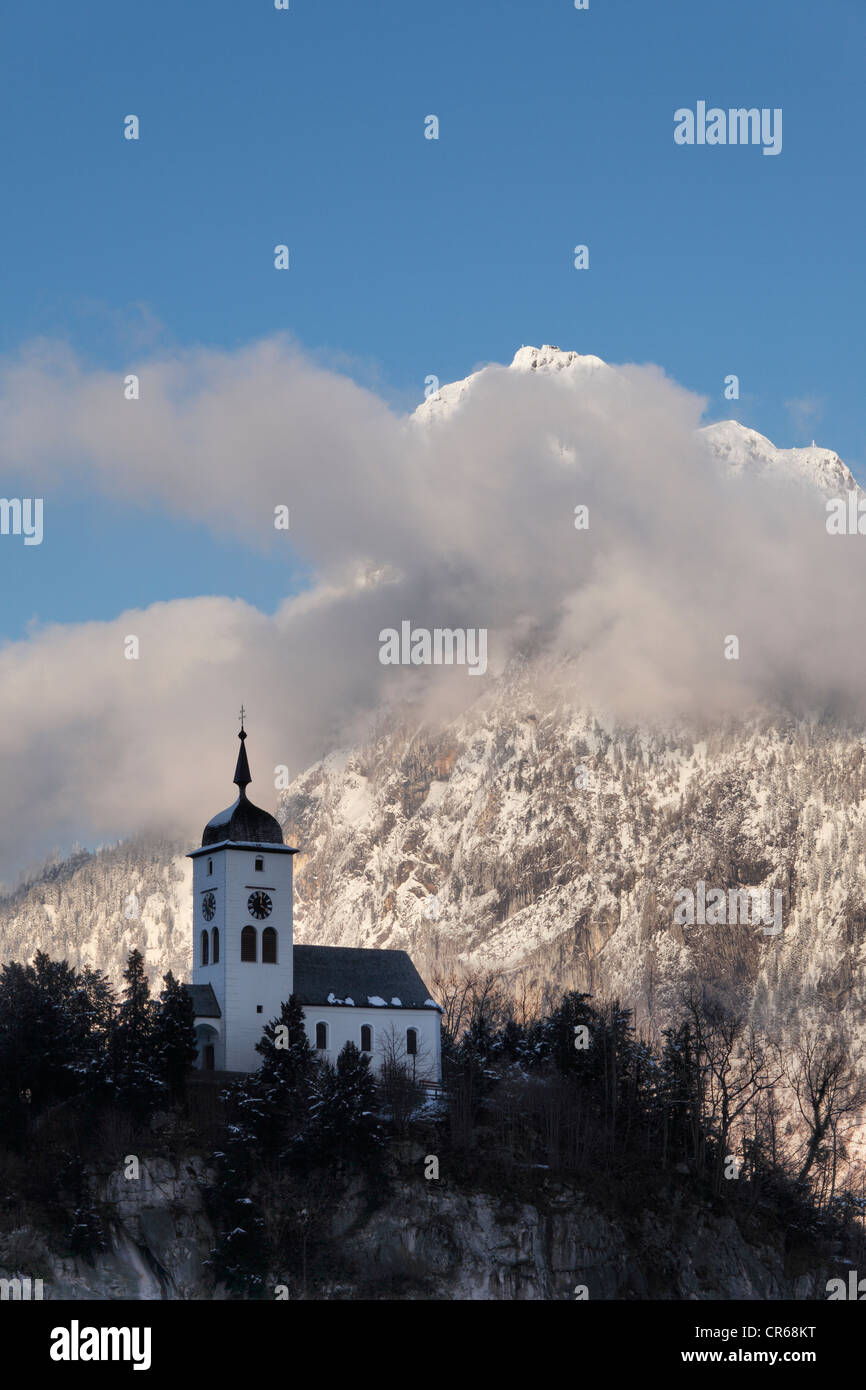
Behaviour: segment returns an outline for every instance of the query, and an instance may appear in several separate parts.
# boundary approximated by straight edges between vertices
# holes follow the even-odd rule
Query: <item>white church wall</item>
[[[406,1029],[415,1028],[418,1035],[417,1074],[420,1078],[438,1080],[441,1074],[441,1038],[439,1010],[432,1007],[417,1009],[395,1009],[379,1006],[322,1006],[304,1005],[306,1032],[312,1048],[316,1049],[316,1024],[321,1021],[328,1026],[328,1048],[317,1052],[334,1064],[345,1043],[351,1040],[360,1050],[362,1025],[369,1025],[372,1029],[372,1065],[375,1072],[380,1069],[385,1049],[391,1046],[390,1037],[392,1028],[397,1055],[411,1064],[412,1059],[406,1050]]]

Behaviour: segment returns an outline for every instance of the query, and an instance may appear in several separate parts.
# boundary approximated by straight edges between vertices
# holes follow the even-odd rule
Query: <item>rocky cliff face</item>
[[[296,916],[298,939],[375,946],[407,946],[429,969],[454,957],[621,998],[646,1019],[662,1019],[691,975],[717,983],[761,1017],[811,1011],[862,1020],[866,957],[866,760],[863,733],[765,716],[711,733],[672,727],[654,732],[600,723],[590,712],[541,694],[539,672],[524,668],[504,677],[494,698],[481,699],[464,717],[434,730],[392,726],[366,748],[326,759],[295,782],[283,801],[287,838],[300,847]],[[676,893],[703,880],[709,886],[781,891],[783,932],[772,937],[759,924],[683,925],[675,922]]]
[[[364,1297],[468,1300],[731,1299],[824,1298],[829,1269],[797,1267],[784,1255],[782,1234],[760,1246],[749,1245],[731,1218],[722,1219],[683,1198],[663,1220],[649,1212],[627,1221],[604,1214],[584,1193],[559,1182],[546,1183],[542,1203],[504,1202],[484,1192],[464,1192],[406,1176],[394,1182],[389,1198],[371,1213],[361,1189],[356,1188],[334,1214],[330,1234],[335,1247],[330,1278],[308,1290],[309,1296],[341,1299]],[[153,1158],[142,1164],[140,1179],[128,1182],[121,1174],[94,1186],[94,1197],[110,1214],[110,1249],[91,1263],[57,1256],[37,1233],[21,1231],[0,1238],[0,1278],[42,1278],[44,1299],[221,1299],[226,1291],[214,1287],[205,1264],[214,1237],[202,1207],[200,1183],[207,1173],[195,1159],[179,1166]],[[274,1296],[279,1285],[298,1271],[273,1271]]]

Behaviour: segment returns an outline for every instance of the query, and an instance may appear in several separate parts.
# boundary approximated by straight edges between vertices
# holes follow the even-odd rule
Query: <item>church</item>
[[[441,1080],[440,1010],[405,951],[293,944],[293,857],[298,851],[286,845],[277,819],[248,800],[246,789],[251,781],[242,712],[239,750],[234,778],[238,800],[207,822],[200,846],[188,854],[193,861],[193,982],[186,986],[193,998],[199,1069],[246,1073],[258,1069],[262,1059],[255,1049],[266,1023],[280,1016],[281,1006],[293,992],[303,1008],[309,1041],[319,1056],[333,1063],[348,1040],[370,1056],[372,1069],[378,1072],[385,1057],[403,1060],[420,1080],[437,1083]]]

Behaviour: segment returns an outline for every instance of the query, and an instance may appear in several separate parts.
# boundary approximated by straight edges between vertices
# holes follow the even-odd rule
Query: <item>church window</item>
[[[408,1028],[406,1036],[406,1050],[408,1055],[416,1055],[418,1050],[417,1041],[418,1043],[417,1032],[416,1028]]]
[[[207,874],[210,876],[213,872],[213,861],[209,857],[208,862]]]
[[[264,867],[264,862],[263,857],[257,857],[255,861],[255,871],[263,871]]]
[[[262,935],[262,963],[277,963],[277,932],[273,927],[264,928]]]
[[[208,932],[204,929],[201,933],[201,965],[204,966],[208,965],[209,961],[208,938]]]
[[[216,965],[219,961],[219,930],[215,926],[212,931],[212,962]]]
[[[362,1025],[361,1030],[361,1051],[365,1053],[372,1053],[372,1029],[371,1025]]]
[[[256,929],[250,925],[246,925],[241,932],[241,962],[256,962],[257,958],[257,942]]]
[[[328,1024],[319,1021],[316,1025],[316,1048],[320,1050],[327,1050],[328,1044]]]

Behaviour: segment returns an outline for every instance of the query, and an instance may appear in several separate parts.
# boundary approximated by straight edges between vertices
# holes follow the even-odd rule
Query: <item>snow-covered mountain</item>
[[[812,485],[828,495],[838,495],[858,487],[851,472],[834,451],[814,446],[801,448],[778,449],[764,436],[731,420],[703,427],[701,435],[718,459],[727,466],[733,475],[747,473],[770,476],[779,481],[797,481]]]
[[[797,723],[770,712],[726,729],[646,731],[607,724],[563,698],[569,672],[518,661],[466,714],[435,728],[391,721],[363,746],[333,753],[300,776],[284,794],[280,812],[288,841],[301,849],[296,862],[296,933],[298,941],[409,948],[427,975],[461,961],[521,974],[530,989],[572,987],[619,995],[657,1027],[690,977],[712,982],[757,1012],[861,1016],[866,998],[866,736],[821,723]],[[191,962],[190,875],[183,842],[139,840],[67,862],[0,903],[0,959],[27,959],[37,947],[79,963],[96,964],[118,979],[128,950],[141,946],[154,979],[169,969],[186,976]],[[784,891],[784,930],[777,938],[748,927],[676,926],[675,893],[701,880],[709,886],[766,888]]]
[[[690,979],[712,984],[759,1016],[838,1017],[861,1024],[866,1003],[866,732],[817,717],[799,722],[777,709],[763,709],[720,727],[624,725],[580,704],[569,659],[528,653],[513,661],[459,717],[422,722],[414,705],[389,710],[366,742],[331,753],[299,776],[283,795],[279,812],[288,842],[296,845],[296,937],[301,942],[409,948],[432,986],[436,972],[458,962],[497,968],[536,991],[577,988],[620,997],[655,1029]],[[152,976],[189,971],[191,935],[188,842],[136,840],[56,867],[0,904],[0,959],[29,958],[37,947],[103,968],[116,979],[133,944],[145,949]],[[700,431],[710,455],[733,475],[763,474],[829,495],[857,487],[852,474],[833,451],[817,448],[780,450],[757,432],[728,420]],[[686,926],[674,922],[675,895],[701,881],[709,887],[765,889],[784,893],[784,930],[774,937],[753,926]],[[545,346],[521,348],[508,371],[552,371],[575,385],[608,368],[600,359]],[[431,429],[463,406],[486,368],[425,401],[414,418]]]
[[[547,345],[540,348],[525,345],[517,351],[509,369],[516,372],[530,372],[538,370],[551,373],[567,372],[570,377],[578,380],[582,375],[601,370],[607,370],[607,365],[599,358]],[[458,382],[441,386],[438,391],[426,399],[415,411],[414,418],[419,421],[431,423],[449,416],[477,386],[484,373],[492,369],[484,367]],[[501,370],[498,365],[491,370]]]
[[[781,482],[799,481],[812,484],[823,492],[836,495],[857,487],[854,476],[833,450],[817,447],[779,449],[766,437],[732,419],[706,426],[699,432],[714,457],[733,474],[765,475]],[[507,369],[516,373],[542,372],[554,375],[562,374],[564,380],[578,388],[597,372],[611,370],[601,358],[549,345],[540,347],[522,346]],[[422,424],[433,425],[452,416],[477,388],[486,372],[503,370],[498,364],[474,372],[461,381],[444,385],[417,408],[413,418]]]
[[[390,726],[366,747],[332,755],[295,781],[282,804],[288,840],[300,847],[296,918],[299,938],[332,943],[408,947],[428,965],[468,960],[524,976],[532,988],[561,985],[619,995],[657,1024],[690,976],[717,982],[730,997],[759,1011],[863,1009],[866,960],[866,737],[819,724],[800,724],[768,714],[722,731],[648,731],[606,725],[560,698],[566,675],[524,664],[515,668],[465,715],[438,730]],[[783,891],[783,932],[775,938],[751,927],[677,926],[674,921],[675,894],[699,881],[725,888],[743,886]]]

